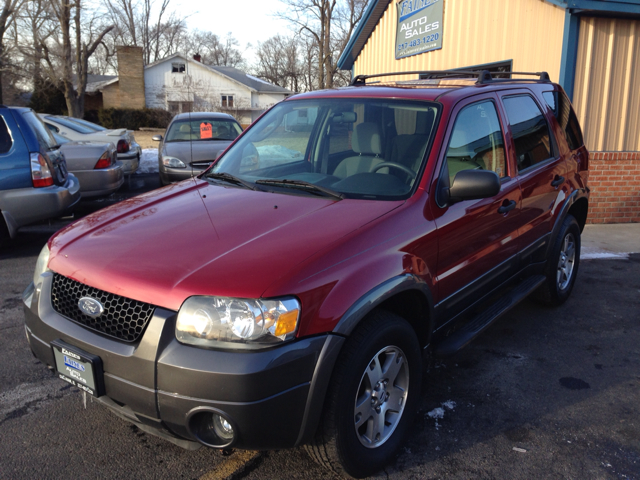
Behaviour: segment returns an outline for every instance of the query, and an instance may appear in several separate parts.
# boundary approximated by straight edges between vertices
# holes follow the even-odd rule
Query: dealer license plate
[[[59,378],[80,389],[96,397],[103,395],[103,380],[102,363],[100,357],[85,352],[60,340],[56,340],[51,343],[55,359],[57,373]]]

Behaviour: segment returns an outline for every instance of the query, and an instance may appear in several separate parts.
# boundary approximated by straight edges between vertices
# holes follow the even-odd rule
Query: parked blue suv
[[[65,159],[53,137],[32,109],[0,105],[0,245],[16,235],[18,229],[23,226],[41,220],[61,216],[69,212],[80,199],[79,183],[76,177],[67,172]]]

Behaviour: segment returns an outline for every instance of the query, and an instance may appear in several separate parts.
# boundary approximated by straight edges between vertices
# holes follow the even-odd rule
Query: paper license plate
[[[80,389],[96,397],[103,395],[103,379],[102,362],[100,357],[85,352],[60,340],[56,340],[51,343],[55,359],[57,373],[59,378]]]

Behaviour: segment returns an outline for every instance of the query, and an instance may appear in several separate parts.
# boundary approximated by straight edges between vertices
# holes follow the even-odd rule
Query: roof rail
[[[361,86],[366,85],[366,80],[370,78],[375,78],[379,77],[417,74],[422,76],[426,79],[472,77],[476,78],[478,84],[484,84],[494,82],[505,81],[509,82],[514,81],[527,81],[524,79],[494,79],[489,70],[436,70],[432,71],[414,71],[386,73],[367,75],[358,75],[351,81],[350,86]],[[538,76],[541,82],[550,82],[550,78],[547,72],[493,72],[499,75],[527,75]]]

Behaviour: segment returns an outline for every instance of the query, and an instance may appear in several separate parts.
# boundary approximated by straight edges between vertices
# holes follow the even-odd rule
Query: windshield
[[[214,141],[230,141],[236,139],[242,130],[238,123],[232,120],[222,119],[216,119],[200,118],[198,119],[190,119],[178,120],[172,123],[166,137],[166,142],[193,141],[205,141],[209,140]]]
[[[62,136],[54,132],[51,132],[55,140],[58,145],[62,145],[70,142],[70,140],[65,138]]]
[[[43,122],[33,111],[29,110],[23,114],[24,118],[26,121],[34,131],[41,147],[47,150],[55,149],[58,145],[58,142],[54,138],[52,134],[48,128],[46,128]]]
[[[299,183],[303,182],[327,189],[349,198],[357,198],[391,200],[407,198],[418,180],[435,128],[439,105],[431,102],[339,98],[335,99],[293,100],[278,104],[253,126],[213,167],[211,173],[227,173],[243,180],[279,191],[295,187],[297,194],[301,192]],[[298,185],[288,182],[276,182],[276,180],[296,181]]]
[[[95,130],[89,128],[80,124],[60,116],[47,116],[46,119],[47,120],[57,123],[66,127],[78,133],[85,134],[95,133]]]
[[[107,129],[101,126],[91,122],[78,118],[68,118],[68,120],[93,130],[97,132],[102,131],[106,131]]]

